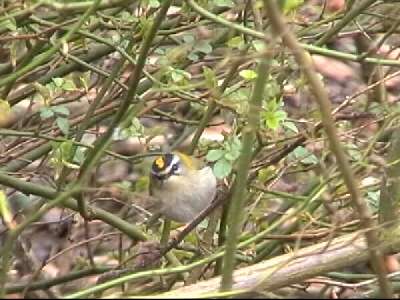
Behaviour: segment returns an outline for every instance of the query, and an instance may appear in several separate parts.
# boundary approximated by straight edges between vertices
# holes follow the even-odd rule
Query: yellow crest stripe
[[[155,160],[155,163],[159,169],[160,169],[164,168],[165,164],[165,161],[163,157],[161,156],[159,157]]]

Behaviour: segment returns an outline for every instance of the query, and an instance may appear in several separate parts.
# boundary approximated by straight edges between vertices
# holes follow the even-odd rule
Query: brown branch
[[[234,282],[232,290],[232,294],[242,294],[247,292],[256,290],[261,291],[270,291],[294,284],[315,276],[363,262],[367,262],[369,258],[369,250],[364,238],[364,235],[359,232],[345,235],[330,241],[324,242],[301,249],[294,253],[285,254],[259,263],[254,265],[239,269],[234,272]],[[182,295],[189,298],[210,296],[215,296],[219,289],[220,277],[214,277],[214,278],[191,285],[178,288],[166,293],[156,296],[167,297],[176,297]],[[394,238],[389,241],[380,243],[376,250],[378,249],[383,252],[390,251],[394,245]],[[399,242],[394,246],[399,249]]]

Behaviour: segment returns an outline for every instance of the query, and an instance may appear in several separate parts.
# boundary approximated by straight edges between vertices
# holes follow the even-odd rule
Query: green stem
[[[353,9],[350,10],[336,25],[331,28],[317,41],[315,45],[317,46],[321,46],[325,44],[330,40],[332,39],[332,37],[342,30],[347,24],[351,22],[360,14],[367,8],[377,1],[378,0],[366,0]]]
[[[238,163],[238,170],[231,203],[228,214],[228,235],[226,245],[226,252],[224,259],[221,286],[221,291],[228,291],[232,288],[233,280],[233,272],[235,264],[235,253],[237,246],[237,241],[242,224],[243,214],[243,207],[245,200],[247,178],[252,156],[252,149],[254,145],[255,135],[259,126],[260,114],[266,81],[267,80],[268,68],[267,57],[260,62],[258,69],[258,75],[252,96],[249,102],[248,123],[243,130],[243,140],[241,154]]]
[[[27,291],[32,291],[37,290],[48,289],[53,286],[66,283],[85,277],[94,275],[101,274],[112,269],[112,267],[97,267],[92,269],[80,270],[75,272],[69,273],[63,276],[58,276],[55,278],[43,280],[37,282],[31,283]],[[26,288],[26,283],[15,283],[17,284],[12,284],[5,287],[6,292],[7,294],[18,293],[23,292]]]
[[[186,0],[186,1],[190,7],[204,17],[222,25],[229,28],[236,30],[240,32],[254,37],[260,39],[265,40],[266,38],[264,33],[229,21],[208,11],[200,6],[193,0]],[[362,59],[362,56],[342,52],[320,47],[318,46],[301,43],[299,44],[302,48],[309,51],[310,53],[323,55],[324,56],[336,58],[340,60],[346,60],[358,62]],[[395,66],[400,66],[400,60],[383,59],[367,57],[364,61],[370,63],[382,65]]]
[[[95,148],[88,155],[81,168],[82,172],[80,173],[79,178],[84,178],[88,176],[92,167],[101,157],[102,153],[109,143],[114,130],[124,118],[137,92],[137,90],[143,69],[146,61],[147,55],[150,49],[153,40],[156,35],[157,31],[165,17],[168,10],[173,0],[165,0],[162,4],[152,26],[149,30],[141,46],[138,57],[137,62],[128,84],[129,88],[126,96],[123,100],[115,116],[104,135],[95,143]],[[134,112],[138,113],[144,104],[143,102],[135,104]]]

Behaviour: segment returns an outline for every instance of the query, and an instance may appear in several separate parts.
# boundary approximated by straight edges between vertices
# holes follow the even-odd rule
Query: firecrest
[[[212,202],[216,193],[217,180],[209,166],[200,167],[200,162],[194,158],[178,152],[174,152],[165,154],[155,158],[152,165],[150,177],[150,193],[159,203],[161,213],[167,218],[176,222],[187,223],[191,221]]]

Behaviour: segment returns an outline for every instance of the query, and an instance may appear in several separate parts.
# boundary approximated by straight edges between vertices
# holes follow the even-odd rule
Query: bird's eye
[[[172,170],[175,174],[176,170],[177,172],[179,168],[178,165],[178,164],[174,164],[172,167]]]

